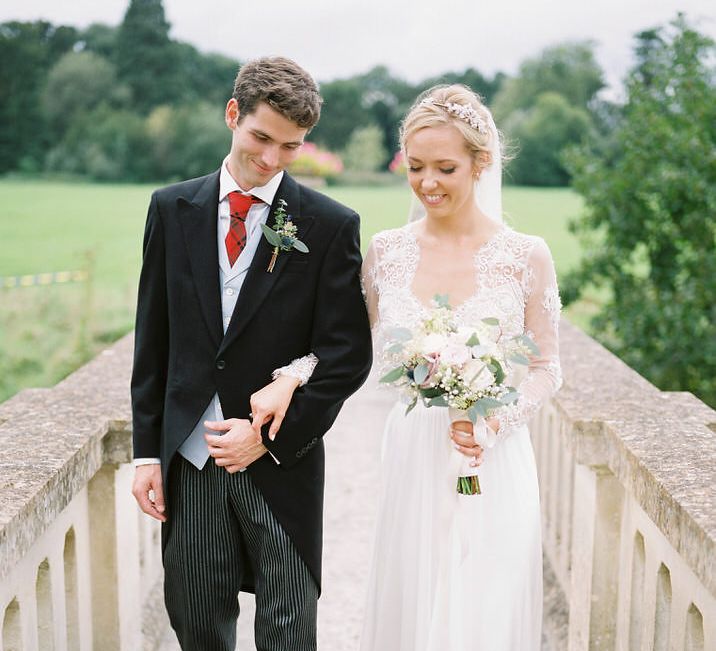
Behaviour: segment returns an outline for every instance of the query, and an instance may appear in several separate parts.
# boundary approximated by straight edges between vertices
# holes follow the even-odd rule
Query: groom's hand
[[[217,435],[206,432],[205,437],[208,447],[210,456],[214,458],[216,465],[223,467],[229,472],[233,473],[244,469],[268,451],[256,434],[249,420],[233,418],[221,421],[205,421],[204,425],[209,430],[226,433],[222,435]]]
[[[161,470],[160,464],[153,463],[151,464],[137,466],[135,470],[135,475],[132,488],[132,492],[140,507],[143,512],[162,522],[166,522],[165,507]]]

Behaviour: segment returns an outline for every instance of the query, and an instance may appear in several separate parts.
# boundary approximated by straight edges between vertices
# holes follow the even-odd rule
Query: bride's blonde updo
[[[492,118],[479,96],[466,86],[459,84],[435,86],[422,93],[413,105],[401,124],[400,133],[400,143],[403,154],[407,157],[406,142],[414,133],[424,128],[445,125],[452,125],[461,133],[467,150],[480,170],[489,166],[492,161],[491,151],[493,144],[494,133],[490,126]]]

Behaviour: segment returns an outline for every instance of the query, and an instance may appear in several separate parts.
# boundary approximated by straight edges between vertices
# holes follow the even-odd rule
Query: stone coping
[[[561,332],[562,362],[565,384],[553,402],[567,426],[562,431],[578,462],[595,467],[609,468],[649,515],[711,593],[716,593],[716,413],[689,393],[662,392],[584,333],[563,320]],[[129,381],[133,338],[129,334],[53,388],[24,390],[0,406],[0,578],[4,577],[67,504],[104,463],[119,463],[131,460]]]

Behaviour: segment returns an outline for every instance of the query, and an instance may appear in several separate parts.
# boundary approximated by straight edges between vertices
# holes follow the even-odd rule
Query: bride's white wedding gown
[[[455,486],[459,456],[449,439],[447,409],[418,406],[406,416],[404,403],[395,404],[385,424],[379,510],[361,651],[538,651],[540,644],[542,609],[542,566],[539,497],[534,455],[526,422],[561,384],[557,336],[560,305],[552,257],[543,240],[504,227],[474,254],[475,293],[454,310],[459,325],[469,325],[487,317],[497,317],[508,336],[530,332],[540,349],[519,386],[521,396],[517,403],[501,410],[498,440],[494,447],[485,451],[479,473],[482,495],[458,496]],[[389,330],[396,326],[413,327],[424,317],[427,308],[418,300],[413,283],[421,257],[413,224],[376,234],[366,257],[363,279],[378,357]]]

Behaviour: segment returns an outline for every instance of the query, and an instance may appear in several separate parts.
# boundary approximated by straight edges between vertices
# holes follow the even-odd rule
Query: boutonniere
[[[261,224],[262,231],[269,244],[274,247],[273,253],[267,270],[270,274],[273,271],[279,252],[294,249],[302,253],[309,253],[308,247],[296,237],[297,227],[293,222],[290,215],[286,213],[287,204],[282,198],[278,202],[278,206],[274,213],[275,226],[272,228],[265,224]]]

